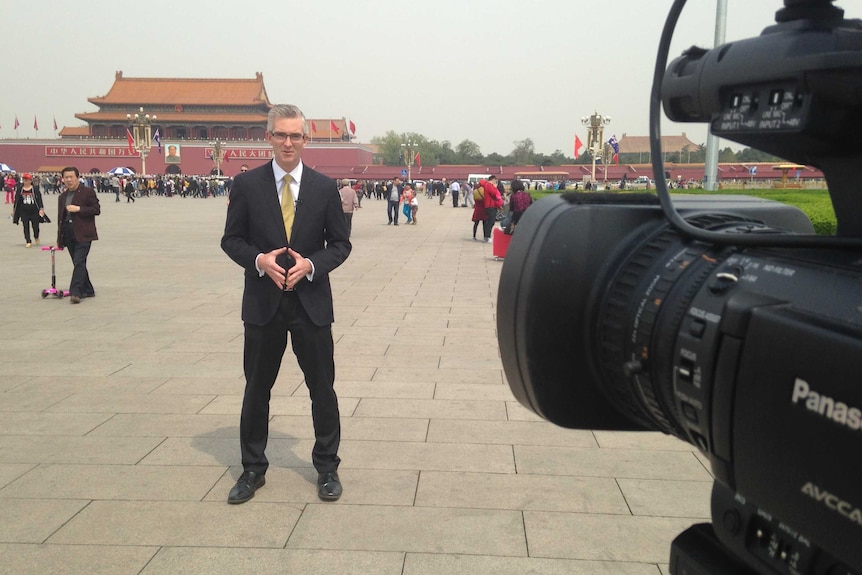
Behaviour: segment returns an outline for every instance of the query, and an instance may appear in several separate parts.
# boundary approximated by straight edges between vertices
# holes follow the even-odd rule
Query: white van
[[[479,181],[483,179],[487,179],[491,177],[491,174],[468,174],[467,181],[472,185],[476,185]]]

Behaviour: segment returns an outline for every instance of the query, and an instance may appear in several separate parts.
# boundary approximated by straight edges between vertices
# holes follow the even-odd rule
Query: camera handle
[[[686,222],[675,210],[665,180],[656,176],[656,190],[665,216],[671,225],[686,236],[712,244],[769,247],[862,249],[862,215],[853,201],[854,187],[853,167],[859,165],[858,143],[851,141],[856,132],[850,120],[859,104],[856,100],[841,101],[837,94],[856,93],[859,62],[862,58],[862,23],[843,19],[843,10],[831,6],[833,0],[785,0],[785,7],[775,15],[779,23],[766,29],[760,37],[744,41],[746,61],[762,60],[767,66],[734,66],[727,61],[735,54],[731,43],[709,50],[691,49],[667,69],[668,52],[673,34],[686,0],[675,0],[669,12],[658,49],[650,100],[650,145],[654,175],[665,174],[661,143],[661,113],[663,97],[667,100],[665,110],[672,121],[711,122],[713,133],[798,162],[817,165],[826,178],[838,223],[837,236],[796,235],[724,234],[700,229]],[[792,110],[803,129],[793,130],[782,124],[778,129],[729,128],[721,131],[723,114],[732,114],[725,89],[744,90],[751,94],[762,88],[764,93],[751,96],[750,117],[756,117],[758,101],[765,107],[771,93],[770,81],[780,88],[786,87],[788,77],[798,79],[792,86],[805,104]],[[788,52],[787,46],[805,34],[831,35],[835,50],[794,56],[777,62],[774,54]],[[824,119],[825,128],[812,128],[811,114]]]

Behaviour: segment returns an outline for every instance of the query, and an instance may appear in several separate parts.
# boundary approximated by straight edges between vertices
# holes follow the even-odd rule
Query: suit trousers
[[[64,241],[65,247],[68,251],[73,264],[73,270],[69,289],[70,295],[81,297],[93,296],[95,294],[93,286],[90,279],[87,267],[87,260],[91,247],[91,242],[78,242],[75,238],[71,223],[66,222],[64,225]]]
[[[312,406],[312,417],[316,441],[312,451],[312,463],[319,473],[336,471],[340,462],[337,452],[340,444],[340,421],[337,397],[334,390],[334,345],[330,325],[317,326],[311,321],[300,303],[296,292],[284,292],[275,317],[264,327],[245,323],[244,364],[246,383],[241,415],[240,436],[243,470],[264,474],[268,468],[268,461],[264,453],[267,443],[271,389],[275,383],[286,347],[289,333],[293,351],[304,375]]]

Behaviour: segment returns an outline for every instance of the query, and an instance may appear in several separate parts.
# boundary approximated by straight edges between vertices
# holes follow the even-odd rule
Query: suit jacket
[[[285,233],[273,170],[271,162],[237,176],[232,186],[221,247],[230,258],[245,269],[245,283],[242,304],[242,320],[255,325],[264,325],[274,319],[283,293],[267,275],[260,276],[255,266],[257,255],[287,246],[313,262],[315,270],[313,281],[304,278],[295,287],[300,302],[312,322],[320,327],[334,322],[333,307],[329,273],[345,261],[352,249],[338,191],[335,181],[304,165],[299,190],[290,244]],[[284,257],[279,259],[279,264],[286,269],[294,265]]]
[[[64,223],[71,215],[73,231],[77,242],[86,242],[98,240],[98,236],[94,217],[100,214],[100,206],[98,198],[94,190],[83,185],[78,186],[71,204],[80,206],[80,212],[70,214],[66,212],[66,198],[70,191],[66,190],[58,197],[58,230],[57,247],[64,248],[64,235],[63,231]]]

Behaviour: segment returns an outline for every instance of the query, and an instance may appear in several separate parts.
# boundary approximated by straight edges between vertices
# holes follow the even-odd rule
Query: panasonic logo
[[[840,514],[859,526],[862,526],[862,511],[848,502],[811,482],[807,482],[801,489],[802,493],[824,505],[829,509]]]
[[[846,427],[857,432],[862,426],[862,410],[856,407],[851,407],[842,402],[811,389],[807,381],[796,377],[794,384],[791,401],[795,404],[803,404],[806,409]]]

